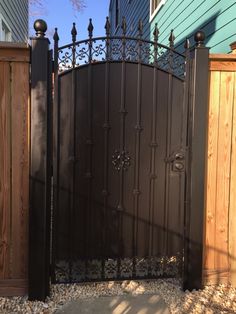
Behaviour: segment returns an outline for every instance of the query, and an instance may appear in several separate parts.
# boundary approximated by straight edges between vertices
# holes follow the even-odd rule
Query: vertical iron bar
[[[142,25],[140,21],[139,26],[139,33],[140,37],[139,48],[140,49],[139,54],[140,55],[139,60],[138,66],[137,89],[137,102],[136,106],[137,110],[136,115],[135,138],[135,152],[134,175],[134,187],[133,191],[134,203],[133,225],[134,223],[133,230],[133,258],[137,257],[138,253],[137,249],[138,245],[138,227],[139,207],[139,203],[140,189],[139,182],[140,160],[140,138],[142,129],[141,122],[141,102],[142,92],[141,90],[142,86],[142,64],[141,49],[140,45],[142,45],[141,41],[142,31]],[[133,268],[133,272],[135,275],[135,262]]]
[[[125,117],[127,113],[125,106],[125,93],[126,81],[125,83],[126,69],[125,59],[126,41],[125,35],[126,33],[126,22],[124,17],[123,16],[122,25],[123,34],[122,43],[122,48],[123,46],[122,55],[122,62],[121,87],[121,92],[120,115],[120,157],[125,151]],[[119,241],[119,255],[121,258],[123,254],[122,249],[123,245],[122,241],[123,233],[123,218],[124,206],[123,202],[124,196],[124,170],[122,166],[119,172],[119,202],[117,207],[118,215],[118,231],[119,237],[118,235]],[[121,273],[120,270],[120,258],[118,261],[118,275],[119,277]]]
[[[105,26],[106,34],[106,61],[110,61],[111,56],[110,55],[110,22],[108,17],[106,17],[106,22]]]
[[[127,26],[125,17],[123,17],[122,20],[122,26],[121,24],[122,32],[122,61],[125,61],[126,57],[126,36]]]
[[[92,19],[90,17],[89,22],[88,30],[89,40],[89,63],[93,62],[92,61],[92,47],[93,43],[92,39],[93,35],[93,30],[94,28],[92,23]]]
[[[153,94],[152,115],[151,137],[151,144],[150,142],[151,152],[150,173],[150,183],[149,204],[150,208],[149,209],[149,222],[150,226],[149,233],[149,255],[152,256],[153,254],[153,241],[154,221],[154,210],[155,204],[154,200],[155,190],[155,182],[157,177],[156,170],[156,164],[155,162],[157,146],[158,146],[157,140],[157,136],[156,131],[157,127],[156,123],[157,117],[157,77],[158,73],[156,67],[154,67],[153,70]]]
[[[122,69],[121,88],[121,95],[120,114],[120,154],[122,154],[125,150],[125,117],[127,113],[125,106],[125,73],[126,69],[125,62],[122,62]],[[118,211],[122,211],[124,210],[123,199],[123,186],[124,170],[122,166],[119,172],[120,176],[120,194],[118,207]]]
[[[159,31],[157,27],[157,23],[156,22],[153,34],[154,38],[154,66],[156,66],[157,68],[158,64],[158,41]]]
[[[142,61],[142,40],[143,28],[143,24],[141,19],[139,20],[138,29],[138,38],[139,36],[138,45],[138,62],[141,63]]]
[[[108,221],[107,217],[108,213],[108,198],[109,194],[108,185],[108,166],[109,138],[109,133],[110,129],[109,120],[109,85],[110,65],[107,59],[107,61],[105,71],[105,99],[104,118],[104,122],[103,126],[104,132],[104,165],[103,192],[102,190],[103,196],[103,215],[104,219],[103,224],[104,228],[103,229],[103,258],[105,258],[105,254],[107,251],[107,233],[106,231],[108,227],[107,223]],[[104,269],[105,261],[103,261],[103,276],[104,274]]]
[[[170,177],[169,179],[171,167],[169,163],[165,163],[165,187],[164,208],[164,231],[163,244],[164,252],[167,257],[168,253],[168,233],[169,227],[168,229],[169,220],[168,222],[169,210],[169,201]],[[171,142],[172,117],[172,82],[173,78],[171,73],[168,76],[168,91],[167,112],[167,122],[166,143],[166,157],[170,156]]]
[[[104,118],[104,122],[103,126],[104,132],[104,166],[103,189],[102,193],[103,195],[103,225],[104,227],[102,231],[103,233],[102,245],[103,253],[102,277],[105,278],[105,259],[109,257],[106,256],[107,248],[107,244],[108,234],[107,230],[108,226],[108,217],[107,219],[108,211],[108,198],[109,194],[108,185],[108,167],[109,163],[108,159],[109,147],[109,132],[110,128],[109,121],[109,87],[110,65],[109,61],[110,59],[110,24],[109,19],[110,18],[106,17],[106,22],[105,26],[106,34],[106,57],[105,80],[105,99]]]
[[[88,77],[88,113],[87,119],[88,127],[88,131],[86,143],[87,148],[88,152],[87,165],[87,170],[86,174],[87,182],[87,191],[88,195],[87,206],[88,206],[86,226],[87,230],[86,235],[86,248],[87,252],[86,257],[86,274],[88,274],[88,263],[90,239],[90,234],[88,226],[91,225],[92,209],[92,177],[93,179],[92,173],[93,151],[93,121],[92,98],[92,63],[91,65],[92,57],[92,32],[91,28],[90,28],[92,24],[90,18],[90,23],[88,29],[90,33],[89,48],[89,54]]]
[[[71,160],[72,166],[71,187],[70,192],[71,203],[70,220],[70,274],[70,283],[72,279],[73,257],[74,252],[73,254],[75,240],[74,235],[74,231],[76,227],[74,218],[75,214],[75,207],[76,185],[76,165],[77,161],[76,146],[76,112],[77,114],[76,105],[76,89],[77,83],[76,74],[75,70],[73,70],[72,75],[72,102],[73,110],[72,108],[73,113],[71,127],[71,136],[73,136],[72,141],[71,140],[72,144],[71,150],[72,156]]]
[[[184,255],[180,257],[184,259],[185,239],[187,234],[186,232],[187,228],[186,219],[188,204],[187,188],[188,178],[188,165],[189,161],[188,154],[189,156],[188,137],[188,131],[189,125],[188,117],[190,116],[189,109],[189,103],[190,105],[189,98],[190,76],[190,43],[188,39],[186,37],[185,46],[184,44],[185,52],[185,66],[184,71],[185,75],[184,88],[184,103],[183,110],[182,137],[181,142],[183,146],[184,148],[185,146],[185,170],[184,177],[185,175],[184,182],[184,203],[183,220],[182,218],[183,224],[182,245],[183,249],[181,253]],[[181,270],[182,272],[182,277],[184,280],[184,263]]]
[[[169,41],[169,48],[170,46],[169,55],[169,72],[172,73],[173,73],[173,65],[174,65],[173,61],[174,53],[173,55],[174,43],[175,37],[173,31],[173,29],[172,29],[170,34]]]
[[[50,243],[50,274],[51,276],[52,258],[52,236],[53,238],[52,231],[53,211],[52,207],[53,195],[52,185],[53,173],[53,122],[53,93],[52,95],[53,89],[52,90],[53,82],[53,50],[49,50],[48,63],[48,107],[47,122],[48,128],[47,141],[48,159],[47,161],[48,181],[50,180],[50,183],[48,182],[48,189],[47,187],[48,199],[47,201],[49,205],[49,201],[50,203],[50,209],[48,212],[49,217],[50,221],[50,231],[48,235],[49,239],[48,240]]]
[[[73,24],[72,31],[71,30],[72,40],[72,45],[73,43],[72,48],[72,68],[75,68],[76,64],[76,44],[75,46],[77,33],[76,27],[74,22]]]
[[[59,133],[59,126],[60,108],[58,102],[58,46],[59,38],[57,28],[55,28],[55,32],[53,37],[54,41],[54,80],[53,115],[53,211],[52,234],[52,268],[53,268],[51,281],[54,283],[56,282],[55,269],[56,265],[57,249],[57,229],[58,217],[59,185],[59,163],[60,157],[59,159],[60,154]]]
[[[71,143],[70,148],[70,167],[72,171],[70,179],[70,194],[69,198],[70,198],[69,210],[70,214],[69,219],[69,261],[69,282],[72,282],[73,255],[74,233],[74,224],[75,202],[75,182],[76,160],[76,134],[75,136],[76,126],[76,74],[75,70],[76,62],[76,44],[75,46],[77,33],[76,27],[74,22],[71,33],[72,37],[72,69],[73,69],[72,73],[71,96],[71,100],[72,98],[71,104],[72,108],[70,108],[72,114],[70,118],[71,119],[70,128]]]

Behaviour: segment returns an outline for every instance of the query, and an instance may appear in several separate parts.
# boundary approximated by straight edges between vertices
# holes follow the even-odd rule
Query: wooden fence
[[[236,53],[228,55],[210,55],[210,84],[209,107],[208,143],[207,180],[206,219],[205,224],[205,248],[204,271],[204,283],[222,283],[231,282],[236,286]]]
[[[0,146],[1,144],[0,153],[0,295],[24,295],[27,291],[27,276],[28,268],[27,264],[28,252],[28,236],[29,188],[29,62],[30,56],[29,49],[24,45],[5,44],[0,44]]]
[[[30,54],[29,49],[24,45],[12,45],[0,45],[0,141],[1,145],[0,154],[0,295],[23,295],[27,293],[28,254],[29,174],[29,70]],[[209,107],[207,182],[206,217],[205,227],[204,282],[209,283],[232,282],[236,287],[236,54],[229,55],[210,55],[210,84]]]

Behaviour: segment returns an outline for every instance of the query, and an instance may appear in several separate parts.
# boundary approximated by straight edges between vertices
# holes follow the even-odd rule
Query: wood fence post
[[[36,32],[36,37],[31,38],[31,132],[30,163],[30,214],[29,237],[29,300],[44,300],[49,294],[49,287],[50,247],[50,183],[51,179],[50,149],[50,91],[50,85],[49,40],[44,36],[47,29],[46,23],[42,20],[38,20],[33,24]]]
[[[184,289],[198,289],[202,288],[203,255],[204,229],[205,197],[205,176],[207,144],[208,105],[208,81],[209,69],[208,65],[209,61],[209,49],[204,46],[205,35],[202,31],[198,31],[195,35],[196,46],[190,51],[189,78],[189,99],[188,134],[187,145],[189,149],[188,168],[188,176],[186,192],[186,219],[184,263]]]

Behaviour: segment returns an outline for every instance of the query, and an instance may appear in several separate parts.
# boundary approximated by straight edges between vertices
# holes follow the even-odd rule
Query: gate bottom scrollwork
[[[104,260],[95,259],[87,260],[76,260],[70,263],[67,261],[59,261],[56,263],[55,272],[56,283],[64,283],[88,281],[109,280],[143,279],[148,278],[176,278],[181,275],[183,260],[183,258],[180,253],[178,255],[169,257],[165,256],[161,257],[151,257],[141,258],[141,257],[117,259],[112,258]]]

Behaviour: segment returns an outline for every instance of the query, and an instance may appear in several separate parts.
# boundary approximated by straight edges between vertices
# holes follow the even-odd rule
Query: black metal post
[[[29,237],[29,300],[44,300],[49,294],[49,285],[50,279],[49,275],[50,259],[50,212],[51,168],[50,157],[51,153],[50,146],[50,109],[50,72],[49,55],[49,40],[44,36],[47,29],[46,23],[42,20],[38,20],[33,24],[36,32],[36,37],[30,39],[32,47],[31,54],[31,128],[30,169],[30,214]]]
[[[189,123],[188,128],[188,141],[187,145],[189,149],[187,186],[186,193],[186,202],[187,200],[185,223],[186,228],[185,237],[184,288],[189,290],[202,288],[203,249],[203,244],[205,201],[205,171],[206,163],[207,141],[208,107],[208,77],[209,69],[208,65],[209,59],[209,49],[204,46],[205,34],[200,31],[195,34],[195,38],[196,46],[190,51],[189,78],[189,114],[188,119]]]

